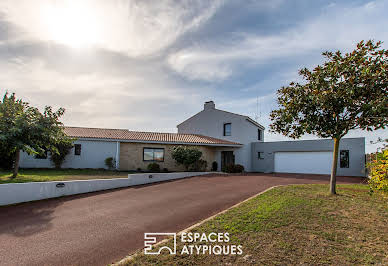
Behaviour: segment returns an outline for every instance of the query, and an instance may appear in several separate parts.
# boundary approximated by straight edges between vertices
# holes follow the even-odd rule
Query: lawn
[[[229,232],[231,240],[228,244],[242,245],[243,255],[179,255],[183,245],[178,235],[177,242],[177,255],[147,255],[141,254],[123,264],[129,265],[239,265],[255,264],[274,265],[294,265],[298,264],[309,265],[362,265],[371,264],[388,265],[388,198],[377,194],[369,195],[367,185],[338,185],[338,195],[334,196],[328,195],[328,185],[293,185],[273,189],[256,197],[197,227],[193,232],[205,233],[216,232]],[[170,240],[167,245],[173,246]],[[197,244],[210,244],[202,242]]]
[[[18,177],[14,179],[8,178],[12,175],[11,171],[4,171],[0,170],[0,184],[9,183],[41,182],[42,181],[55,181],[78,180],[95,179],[118,178],[127,178],[129,172],[110,171],[106,170],[86,169],[24,169],[20,169]]]

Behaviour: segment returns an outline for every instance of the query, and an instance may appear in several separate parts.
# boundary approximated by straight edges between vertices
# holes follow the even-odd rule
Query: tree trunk
[[[15,154],[15,159],[13,171],[12,179],[17,177],[19,168],[20,154],[20,150],[17,150]]]
[[[338,158],[339,146],[340,139],[338,138],[334,138],[334,143],[333,158],[331,174],[330,185],[330,193],[332,194],[336,194],[336,175],[338,162]]]

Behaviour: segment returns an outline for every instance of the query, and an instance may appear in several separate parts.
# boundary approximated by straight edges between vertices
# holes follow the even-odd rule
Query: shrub
[[[148,163],[147,169],[151,172],[160,172],[160,168],[159,164],[155,163],[150,163],[149,165]]]
[[[217,171],[218,169],[218,164],[215,160],[212,164],[211,172],[212,171]]]
[[[386,192],[388,192],[388,149],[386,149],[381,152],[377,152],[375,155],[375,159],[369,164],[370,172],[370,180],[368,181],[370,188],[371,191],[378,190]]]
[[[54,151],[55,150],[50,151],[50,159],[54,165],[57,169],[61,168],[62,165],[65,160],[66,156],[68,155],[70,151],[73,147],[73,140],[69,138],[63,138],[61,141],[56,144],[55,145],[56,150]]]
[[[105,164],[108,168],[109,169],[113,169],[115,167],[114,163],[115,165],[115,161],[113,157],[109,157],[105,159]]]
[[[140,167],[138,168],[137,169],[138,172],[142,172],[142,170]]]
[[[199,160],[193,163],[191,170],[194,171],[206,171],[207,167],[207,161],[206,161],[202,159]]]
[[[173,148],[172,157],[178,164],[185,166],[186,170],[189,170],[189,167],[193,165],[195,163],[200,159],[202,155],[201,151],[195,148],[179,146]]]
[[[165,173],[169,172],[167,168],[163,168],[163,172],[167,172]]]
[[[228,173],[242,173],[244,170],[244,166],[243,166],[239,164],[230,164],[225,167],[224,171]]]
[[[8,170],[12,169],[14,163],[15,153],[16,152],[10,152],[11,148],[12,147],[8,147],[8,146],[6,143],[0,142],[0,169]]]

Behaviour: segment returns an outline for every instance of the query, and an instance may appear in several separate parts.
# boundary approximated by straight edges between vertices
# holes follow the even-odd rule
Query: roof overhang
[[[159,144],[180,145],[204,146],[219,147],[236,147],[238,148],[243,146],[243,144],[228,144],[204,143],[200,143],[180,142],[170,142],[162,141],[132,140],[115,139],[103,138],[91,138],[75,137],[71,137],[79,140],[92,141],[100,141],[113,142],[134,143],[140,143]]]

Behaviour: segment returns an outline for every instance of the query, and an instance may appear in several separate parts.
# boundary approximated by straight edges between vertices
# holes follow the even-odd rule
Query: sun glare
[[[44,8],[42,14],[43,21],[48,34],[53,41],[76,48],[78,48],[98,44],[101,40],[100,27],[98,17],[91,7],[81,4],[80,1],[68,1],[63,4],[53,4]]]

